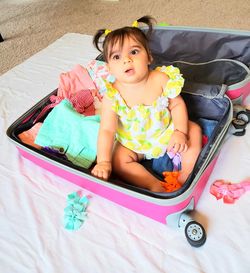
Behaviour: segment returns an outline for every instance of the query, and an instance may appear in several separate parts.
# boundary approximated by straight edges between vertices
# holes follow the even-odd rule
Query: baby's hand
[[[186,152],[188,148],[187,139],[187,135],[184,133],[178,130],[175,130],[172,135],[169,142],[167,150],[169,152],[171,151],[175,153],[179,153]]]
[[[107,161],[103,161],[98,163],[97,163],[92,170],[91,173],[95,176],[101,179],[107,180],[109,177],[111,173],[112,169],[112,167],[111,162]]]

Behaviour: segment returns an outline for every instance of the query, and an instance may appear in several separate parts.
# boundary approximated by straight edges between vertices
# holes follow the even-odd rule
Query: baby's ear
[[[149,56],[149,60],[148,65],[149,65],[153,62],[153,58],[151,54]]]

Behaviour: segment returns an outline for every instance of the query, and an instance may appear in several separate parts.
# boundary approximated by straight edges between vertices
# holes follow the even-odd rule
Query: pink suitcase
[[[244,127],[240,124],[232,125],[233,115],[233,108],[232,99],[238,103],[247,103],[250,92],[250,32],[230,31],[214,29],[181,28],[175,27],[155,27],[150,45],[154,59],[154,66],[172,64],[179,67],[186,80],[182,95],[187,104],[190,118],[200,124],[204,133],[208,130],[206,121],[213,121],[214,126],[210,130],[208,141],[202,150],[192,173],[181,189],[171,193],[154,193],[125,183],[113,176],[108,182],[103,181],[92,176],[89,169],[74,165],[67,160],[37,149],[21,142],[17,135],[32,127],[34,119],[49,102],[49,98],[52,94],[56,94],[56,90],[49,94],[14,122],[7,130],[8,137],[15,144],[22,155],[42,167],[88,190],[106,198],[116,203],[162,223],[184,230],[188,242],[193,246],[198,247],[204,244],[206,240],[206,233],[202,225],[191,218],[189,212],[194,210],[216,161],[219,150],[229,129],[234,133],[244,133]],[[249,121],[249,113],[243,109],[244,125]]]

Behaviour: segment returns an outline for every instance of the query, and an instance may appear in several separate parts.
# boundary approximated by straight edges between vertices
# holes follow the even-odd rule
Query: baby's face
[[[122,83],[137,83],[144,79],[148,75],[149,71],[148,66],[150,62],[146,49],[137,41],[131,37],[125,38],[122,46],[118,43],[114,44],[113,48],[111,48],[110,56],[108,60],[108,65],[110,72],[116,79],[118,81]]]

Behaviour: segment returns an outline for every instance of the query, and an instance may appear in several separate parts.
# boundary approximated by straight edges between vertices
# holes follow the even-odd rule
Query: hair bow
[[[138,28],[139,25],[137,20],[136,20],[132,23],[132,27],[134,27]]]
[[[80,228],[84,221],[87,215],[86,209],[88,205],[89,201],[89,200],[86,196],[80,197],[79,193],[77,192],[73,192],[67,196],[67,206],[64,210],[64,227],[68,230],[76,230]]]
[[[104,31],[105,36],[106,36],[112,31],[109,29],[105,29],[105,33]]]

